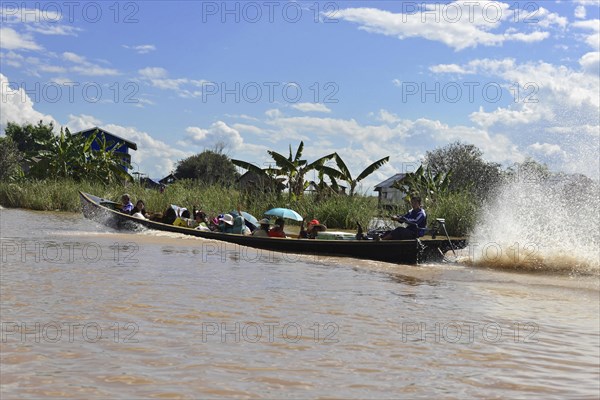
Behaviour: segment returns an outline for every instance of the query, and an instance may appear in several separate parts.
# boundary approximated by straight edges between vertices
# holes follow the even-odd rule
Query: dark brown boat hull
[[[440,251],[444,252],[450,249],[450,244],[446,239],[432,240],[409,240],[387,241],[359,240],[334,240],[300,239],[266,238],[204,231],[136,218],[132,216],[115,211],[101,204],[108,201],[89,194],[80,192],[83,213],[85,217],[113,228],[123,230],[134,230],[141,226],[151,229],[190,235],[206,239],[215,240],[261,249],[285,253],[300,254],[314,256],[338,256],[405,264],[415,264],[426,259],[430,261],[434,258],[441,259]],[[464,247],[464,241],[456,240],[452,244],[455,249]]]

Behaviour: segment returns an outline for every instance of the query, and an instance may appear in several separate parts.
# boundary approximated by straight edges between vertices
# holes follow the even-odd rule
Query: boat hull
[[[254,248],[286,253],[300,254],[313,256],[339,256],[378,261],[407,264],[415,264],[420,261],[434,261],[443,257],[441,254],[449,250],[451,246],[447,239],[429,240],[400,240],[384,241],[362,240],[333,240],[269,238],[248,236],[205,231],[165,224],[153,221],[140,219],[111,209],[103,204],[114,203],[90,194],[80,192],[83,215],[87,218],[116,229],[125,230],[134,230],[142,226],[151,229],[189,235],[211,240],[216,240]],[[465,247],[465,240],[453,240],[452,245],[455,249]]]

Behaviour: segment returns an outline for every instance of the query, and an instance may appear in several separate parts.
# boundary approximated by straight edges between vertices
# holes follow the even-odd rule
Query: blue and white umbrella
[[[295,211],[287,208],[274,208],[265,212],[264,215],[277,217],[289,219],[297,221],[302,221],[304,218],[299,214]]]

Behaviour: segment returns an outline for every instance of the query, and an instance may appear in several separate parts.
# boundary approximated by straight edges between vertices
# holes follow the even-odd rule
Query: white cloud
[[[316,112],[329,113],[332,111],[326,105],[319,103],[308,103],[304,102],[306,103],[301,103],[293,104],[291,107],[297,110],[304,112]]]
[[[135,103],[135,107],[141,108],[145,108],[146,105],[155,105],[155,102],[145,98],[139,98],[136,104]]]
[[[90,115],[83,114],[77,115],[69,114],[68,119],[67,126],[71,132],[76,132],[87,129],[95,127],[99,127],[102,125],[102,121]]]
[[[517,11],[511,9],[511,4],[494,1],[471,2],[467,1],[456,1],[449,4],[434,4],[418,3],[422,6],[420,10],[417,3],[403,4],[403,13],[395,13],[374,8],[349,8],[338,10],[336,14],[336,18],[359,24],[359,29],[372,33],[376,33],[396,37],[401,40],[414,37],[420,37],[428,40],[440,42],[458,51],[469,47],[502,45],[505,41],[515,41],[528,43],[541,41],[548,37],[550,33],[537,30],[529,32],[519,32],[513,27],[501,32],[491,32],[498,29],[502,23],[510,23],[525,12],[521,10]],[[540,7],[536,14],[537,20],[536,29],[556,26],[562,28],[566,27],[567,19]],[[408,12],[409,7],[413,12]]]
[[[185,78],[168,78],[168,72],[166,69],[159,67],[147,67],[142,69],[138,70],[142,80],[144,80],[152,86],[159,89],[176,91],[179,97],[186,98],[196,98],[202,96],[202,91],[193,88],[198,87],[203,87],[207,81],[203,80],[196,80]],[[192,86],[190,89],[184,89],[184,85]]]
[[[136,53],[141,54],[146,54],[150,52],[155,51],[156,49],[155,45],[147,44],[145,45],[141,45],[133,46],[123,45],[124,48],[134,50]]]
[[[474,112],[469,115],[470,119],[478,125],[486,129],[488,129],[494,125],[499,124],[503,124],[509,126],[515,126],[534,123],[540,121],[542,117],[539,112],[535,112],[527,103],[525,105],[516,109],[499,107],[495,110],[490,112],[484,111],[483,107],[480,107],[478,111]]]
[[[13,51],[10,51],[6,53],[0,53],[0,59],[3,64],[9,65],[17,68],[21,67],[22,63],[25,61],[25,57]]]
[[[541,153],[545,156],[559,156],[564,157],[566,156],[566,152],[562,150],[560,146],[556,144],[542,143],[537,142],[528,146],[528,148],[535,152]]]
[[[191,144],[207,148],[213,147],[220,142],[226,143],[231,149],[236,150],[241,148],[244,143],[239,131],[229,126],[222,121],[215,122],[207,129],[196,127],[190,127],[186,128],[186,134]]]
[[[43,24],[37,25],[27,26],[28,31],[31,31],[45,35],[64,36],[77,36],[77,33],[81,31],[81,29],[73,26],[59,25],[54,25]]]
[[[108,131],[138,144],[138,150],[132,152],[132,162],[134,169],[158,178],[165,176],[174,169],[177,161],[193,155],[193,152],[177,149],[173,145],[155,139],[149,134],[132,127],[123,126],[115,124],[105,124],[99,119],[91,115],[81,114],[79,115],[69,115],[66,126],[73,132],[98,126]],[[21,89],[10,89],[8,78],[0,73],[0,93],[2,104],[2,111],[0,115],[0,128],[3,132],[8,122],[14,122],[18,124],[29,123],[36,123],[42,119],[45,123],[52,123],[59,129],[61,125],[51,115],[47,115],[35,110],[34,103],[25,91]]]
[[[88,66],[76,66],[71,68],[70,70],[77,73],[81,75],[90,76],[112,76],[119,75],[119,72],[115,69],[99,67],[99,66],[90,65]]]
[[[390,124],[396,123],[402,120],[395,114],[388,111],[384,109],[381,109],[376,116],[376,119],[385,123]]]
[[[21,88],[11,88],[7,77],[0,72],[0,93],[2,108],[2,112],[0,112],[0,130],[3,132],[6,127],[8,122],[13,122],[18,124],[29,123],[35,124],[41,120],[47,123],[53,122],[57,127],[58,125],[52,116],[41,113],[34,109],[34,103],[26,92]]]
[[[353,119],[348,119],[302,116],[303,117],[288,117],[275,110],[271,111],[262,122],[269,128],[263,129],[256,125],[254,129],[262,132],[261,140],[272,144],[268,148],[284,154],[288,154],[288,146],[296,147],[301,139],[305,142],[305,158],[312,159],[337,151],[343,157],[351,171],[356,175],[372,162],[386,156],[391,156],[389,164],[364,181],[363,189],[371,191],[373,185],[406,168],[416,169],[427,150],[445,145],[458,140],[476,145],[484,152],[486,160],[509,164],[525,160],[525,154],[504,134],[489,134],[485,129],[458,125],[451,126],[438,121],[423,118],[415,120],[402,119],[386,110],[381,110],[376,114],[371,114],[384,123],[373,125],[363,124]],[[269,160],[268,155],[258,152],[251,153],[246,150],[249,157],[241,157],[239,153],[245,150],[249,144],[245,142],[242,147],[236,150],[235,158],[240,158],[261,165]],[[203,143],[211,136],[209,130],[197,128],[192,132],[196,139]],[[345,144],[340,148],[340,142]],[[248,131],[253,130],[243,127]]]
[[[163,68],[159,67],[147,67],[142,69],[138,70],[138,73],[143,77],[149,79],[156,79],[165,78],[168,74],[167,70]]]
[[[70,67],[69,70],[76,73],[83,75],[90,76],[112,76],[119,75],[119,71],[115,69],[102,67],[89,61],[83,56],[76,54],[72,52],[63,52],[62,56],[66,60],[77,65]]]
[[[519,86],[521,92],[518,97],[513,99],[522,108],[525,113],[529,113],[531,109],[550,106],[556,106],[562,109],[566,106],[579,107],[586,104],[598,108],[600,101],[597,95],[600,89],[600,78],[596,76],[591,76],[583,71],[576,71],[563,66],[557,66],[543,62],[529,62],[521,64],[516,63],[514,59],[493,60],[489,59],[475,59],[462,66],[456,66],[456,70],[461,69],[464,74],[478,74],[500,78],[504,80],[506,85]],[[582,59],[582,64],[590,67],[594,64],[595,54]],[[431,70],[441,70],[435,66]],[[530,100],[529,104],[523,100]],[[547,111],[547,107],[542,110]]]
[[[585,36],[583,36],[583,41],[592,48],[596,50],[600,50],[600,19],[594,19],[592,20],[587,20],[577,21],[571,24],[571,26],[577,28],[585,30],[592,31]]]
[[[264,132],[264,130],[256,126],[252,125],[239,123],[236,123],[231,125],[231,127],[241,133],[248,133],[258,135],[262,135]]]
[[[470,119],[480,127],[491,134],[495,133],[514,132],[511,137],[527,146],[526,150],[549,158],[545,160],[552,168],[570,172],[584,173],[588,176],[598,178],[600,144],[597,139],[600,129],[600,94],[599,57],[598,52],[591,52],[584,55],[579,61],[581,67],[579,71],[563,66],[540,62],[530,62],[519,64],[512,59],[496,60],[473,60],[464,65],[457,66],[454,70],[462,69],[464,74],[476,74],[493,77],[500,79],[501,84],[511,91],[513,102],[507,106],[488,111],[482,106],[470,115]],[[556,147],[544,144],[548,134],[562,134],[553,140]],[[583,139],[582,135],[590,136],[596,139]],[[527,132],[522,136],[516,132]],[[514,91],[518,86],[519,94]]]
[[[52,10],[57,8],[56,6],[52,7],[52,6],[42,9],[36,8],[33,9],[24,7],[24,3],[10,2],[6,2],[0,9],[0,18],[3,23],[15,24],[16,23],[32,24],[47,23],[58,23],[62,18],[62,13],[58,10]],[[36,3],[37,6],[40,3]]]
[[[464,68],[456,64],[438,64],[440,65],[436,65],[429,67],[430,71],[434,72],[435,73],[447,73],[462,74],[469,73],[463,69]]]
[[[266,111],[265,110],[265,115],[269,118],[279,118],[281,115],[282,117],[282,112],[278,109],[270,109]]]
[[[581,19],[585,19],[586,17],[586,10],[585,6],[581,5],[580,5],[576,7],[574,13],[575,18]]]
[[[65,68],[60,66],[46,65],[40,65],[39,68],[39,70],[43,72],[54,73],[64,73],[68,70]]]
[[[68,61],[79,64],[84,64],[87,62],[85,58],[85,57],[76,54],[71,52],[63,52],[63,58]]]
[[[590,74],[597,76],[600,74],[600,52],[596,51],[597,52],[591,52],[587,53],[580,58],[579,63],[584,71]]]
[[[10,50],[40,50],[43,48],[37,44],[29,34],[21,34],[15,31],[14,29],[6,27],[2,27],[0,30],[0,48]]]

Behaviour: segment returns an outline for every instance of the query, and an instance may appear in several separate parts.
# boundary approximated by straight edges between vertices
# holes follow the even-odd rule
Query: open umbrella
[[[244,218],[246,226],[247,226],[252,230],[256,229],[257,228],[259,224],[257,218],[250,214],[244,211],[241,211],[241,213]],[[230,214],[232,214],[234,217],[238,215],[238,211],[231,211]],[[253,226],[249,226],[249,224],[251,225]]]
[[[303,217],[295,211],[290,209],[284,208],[274,208],[265,212],[264,215],[277,217],[289,219],[297,221],[302,221]]]

